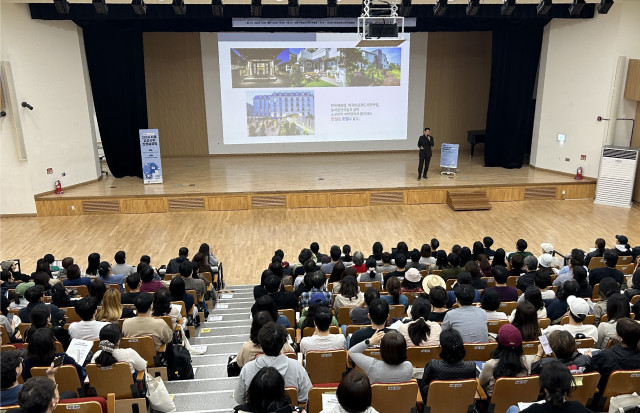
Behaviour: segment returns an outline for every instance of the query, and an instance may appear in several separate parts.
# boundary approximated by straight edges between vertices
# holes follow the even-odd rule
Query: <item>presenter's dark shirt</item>
[[[422,147],[421,152],[426,156],[432,156],[432,150],[431,148],[435,145],[434,138],[433,136],[430,136],[431,140],[429,141],[427,137],[425,135],[421,135],[418,140],[418,147]]]

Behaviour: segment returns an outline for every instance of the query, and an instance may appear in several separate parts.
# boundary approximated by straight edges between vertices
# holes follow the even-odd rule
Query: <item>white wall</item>
[[[606,121],[598,122],[597,116],[608,117],[613,92],[614,80],[618,56],[625,56],[629,58],[640,58],[640,2],[616,2],[607,15],[597,15],[592,20],[554,20],[545,27],[540,64],[535,121],[534,125],[531,164],[537,167],[574,174],[578,166],[582,166],[586,176],[597,177],[602,146],[605,141],[609,125]],[[624,99],[621,91],[617,104],[617,117],[634,117],[635,103]],[[620,121],[616,126],[612,143],[628,145],[630,128]],[[564,144],[557,141],[557,133],[566,133],[567,140]],[[581,154],[587,156],[586,162],[580,160]],[[623,78],[622,91],[626,77],[626,66]]]
[[[0,23],[1,51],[0,59],[11,62],[17,103],[27,101],[34,107],[33,111],[17,107],[21,118],[27,155],[27,161],[17,161],[9,117],[0,120],[0,130],[2,134],[0,175],[1,179],[0,214],[26,214],[35,212],[34,195],[53,190],[55,180],[61,179],[63,187],[98,179],[100,171],[95,154],[95,129],[93,123],[93,107],[85,61],[81,30],[72,21],[53,21],[31,20],[27,4],[3,3]],[[46,168],[53,168],[53,175],[47,175]]]
[[[266,144],[252,145],[223,145],[219,65],[217,44],[218,38],[217,33],[201,33],[201,42],[209,150],[210,154],[274,153],[334,152],[351,151],[406,150],[415,150],[417,138],[422,132],[423,127],[426,74],[427,46],[427,33],[411,33],[409,76],[409,93],[408,102],[409,112],[406,119],[390,120],[396,122],[407,122],[408,140],[311,143]]]

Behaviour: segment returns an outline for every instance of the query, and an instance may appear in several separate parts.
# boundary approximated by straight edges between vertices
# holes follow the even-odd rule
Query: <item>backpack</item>
[[[170,381],[175,380],[187,380],[194,379],[194,374],[191,360],[191,356],[188,350],[183,346],[179,344],[173,344],[171,343],[167,345],[166,352],[167,367],[168,377]]]

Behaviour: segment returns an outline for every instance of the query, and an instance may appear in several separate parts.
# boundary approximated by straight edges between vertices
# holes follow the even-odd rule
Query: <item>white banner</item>
[[[441,149],[440,166],[444,168],[453,168],[453,169],[457,168],[458,157],[459,145],[457,144],[451,144],[443,143]]]
[[[255,27],[259,28],[272,27],[348,27],[353,28],[357,27],[357,18],[232,18],[232,27],[237,28],[246,28]],[[404,18],[404,27],[416,27],[416,18]]]
[[[159,183],[163,183],[158,130],[156,129],[141,129],[139,132],[142,164],[144,184]]]

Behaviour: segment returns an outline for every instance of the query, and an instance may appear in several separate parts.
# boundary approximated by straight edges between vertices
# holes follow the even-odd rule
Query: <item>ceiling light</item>
[[[132,0],[131,4],[135,14],[140,15],[145,15],[146,13],[146,9],[147,7],[144,1],[145,0]]]
[[[547,15],[551,9],[552,5],[552,0],[540,0],[540,2],[537,7],[537,14],[540,15]]]
[[[569,7],[569,12],[570,16],[578,16],[580,15],[582,10],[586,3],[586,1],[584,0],[573,0],[573,2]]]
[[[108,7],[105,0],[92,0],[92,3],[94,7],[97,14],[106,15],[108,12]]]
[[[337,17],[338,13],[338,9],[337,0],[327,0],[327,17]]]
[[[404,17],[409,17],[411,12],[412,6],[412,0],[402,0],[400,14]]]
[[[516,0],[504,0],[504,2],[501,8],[501,14],[504,16],[510,16],[513,12],[515,10],[516,4]]]
[[[211,4],[212,8],[213,15],[216,16],[223,16],[224,12],[224,6],[222,0],[212,0]]]
[[[613,0],[601,0],[599,5],[597,6],[597,10],[599,14],[607,14],[614,2]]]
[[[261,13],[262,5],[261,0],[251,0],[251,9],[250,14],[251,12],[251,17],[261,17]]]
[[[68,14],[70,9],[70,6],[68,0],[54,0],[54,4],[58,13],[61,14]]]
[[[288,11],[289,17],[299,17],[299,4],[298,0],[288,0]]]
[[[447,10],[448,4],[447,0],[436,0],[436,2],[433,8],[434,14],[436,16],[443,16]]]
[[[480,6],[479,0],[469,0],[469,2],[467,6],[466,11],[467,16],[475,16],[479,10]]]
[[[185,15],[186,13],[186,6],[184,2],[184,0],[173,0],[172,2],[172,6],[175,14],[178,15]]]

